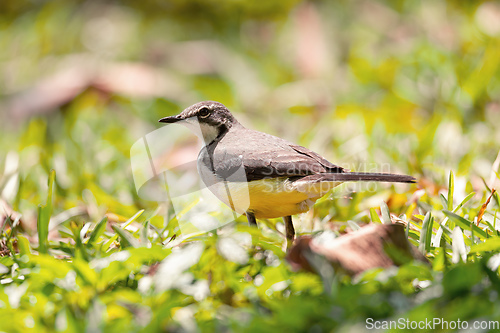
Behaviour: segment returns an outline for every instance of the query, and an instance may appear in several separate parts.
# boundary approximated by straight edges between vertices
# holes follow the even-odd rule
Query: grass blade
[[[472,192],[468,194],[462,201],[453,211],[454,213],[458,212],[458,210],[468,202],[475,194],[475,192]]]
[[[495,236],[499,236],[499,234],[498,230],[496,230],[492,224],[487,221],[483,221],[493,233]]]
[[[423,221],[420,236],[419,245],[419,249],[422,253],[427,254],[430,250],[430,244],[432,233],[433,218],[432,217],[430,212],[427,212]]]
[[[348,220],[347,223],[350,228],[354,231],[356,231],[360,229],[361,227],[355,222],[351,220]]]
[[[465,263],[467,259],[467,252],[464,240],[464,237],[461,228],[457,226],[453,229],[452,234],[452,262],[456,264],[460,262],[460,260],[464,262]]]
[[[500,240],[499,236],[494,238],[490,238],[485,241],[478,244],[476,244],[471,247],[470,252],[488,252],[492,251],[497,252],[500,250]]]
[[[450,171],[449,180],[449,185],[447,203],[448,204],[447,208],[449,211],[453,211],[453,203],[454,185],[454,176],[452,171]]]
[[[20,255],[31,254],[31,250],[30,243],[28,239],[22,235],[18,235],[17,238],[17,243],[19,250]]]
[[[55,179],[55,171],[51,170],[48,181],[48,190],[47,201],[45,205],[39,205],[38,210],[37,229],[39,242],[38,253],[48,253],[48,249],[49,245],[48,241],[49,225],[50,219],[52,212],[53,190],[53,186]]]
[[[135,214],[124,223],[122,227],[125,228],[135,221],[144,211],[144,209],[142,209]]]
[[[380,207],[382,218],[383,225],[384,224],[392,224],[392,222],[390,216],[390,212],[386,202],[383,201]]]
[[[500,198],[498,194],[498,192],[496,192],[493,197],[494,198],[498,208],[499,206],[500,208]],[[488,185],[484,178],[481,178],[483,182],[483,183],[488,191],[491,192],[492,192],[492,190]]]
[[[459,226],[463,229],[466,230],[473,230],[475,234],[479,235],[482,239],[484,239],[488,238],[488,236],[487,232],[477,226],[473,223],[458,215],[450,211],[444,210],[443,212],[448,218],[452,220]]]
[[[141,244],[144,246],[149,247],[151,246],[151,242],[149,241],[148,234],[150,223],[148,219],[144,224],[141,230],[140,237]]]
[[[133,237],[130,233],[123,229],[115,225],[112,225],[112,229],[113,228],[120,238],[120,244],[122,248],[131,247],[135,247],[133,248],[139,247],[138,240]]]
[[[439,247],[440,245],[443,234],[444,229],[440,226],[436,233],[431,242],[431,246],[435,247]]]
[[[370,217],[372,221],[373,222],[378,223],[382,223],[380,219],[380,218],[376,212],[374,208],[370,208]]]
[[[91,233],[87,244],[91,245],[95,243],[104,232],[108,219],[106,215],[95,227],[92,231]]]
[[[439,194],[439,196],[442,202],[443,209],[447,209],[448,207],[448,201],[444,196],[443,194]]]

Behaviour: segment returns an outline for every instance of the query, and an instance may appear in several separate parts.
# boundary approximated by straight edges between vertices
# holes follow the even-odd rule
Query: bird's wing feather
[[[317,153],[306,148],[301,146],[295,145],[291,145],[291,148],[300,153],[310,157],[314,159],[321,164],[327,169],[328,169],[328,172],[346,172],[350,170],[348,170],[342,167],[336,165],[330,162]]]
[[[243,166],[246,174],[246,181],[260,180],[266,178],[304,176],[327,172],[344,172],[344,169],[331,163],[316,153],[306,148],[298,146],[280,138],[260,132],[244,129],[244,134],[239,131],[233,133],[229,132],[220,142],[208,147],[203,155],[204,164],[212,164],[208,167],[214,170],[217,175],[226,179]]]

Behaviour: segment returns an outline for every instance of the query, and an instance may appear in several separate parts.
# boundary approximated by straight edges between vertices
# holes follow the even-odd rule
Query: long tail
[[[416,179],[412,176],[396,174],[384,173],[373,173],[351,172],[347,172],[343,173],[324,173],[316,174],[304,177],[299,180],[312,183],[319,182],[337,181],[341,182],[352,181],[365,181],[388,182],[411,183],[415,183]]]

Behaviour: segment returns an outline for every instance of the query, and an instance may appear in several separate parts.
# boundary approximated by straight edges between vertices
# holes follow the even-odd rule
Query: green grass
[[[0,76],[0,251],[0,332],[140,332],[173,331],[203,332],[348,331],[364,329],[367,319],[423,321],[437,317],[447,321],[499,320],[500,196],[491,190],[499,185],[500,81],[499,36],[486,13],[490,5],[457,1],[425,3],[411,1],[347,2],[315,2],[309,7],[294,1],[277,1],[258,8],[245,2],[222,1],[218,8],[206,2],[172,1],[168,8],[149,3],[102,7],[76,1],[33,4],[21,1],[17,6],[0,5]],[[313,210],[293,220],[300,235],[338,234],[371,223],[404,222],[408,239],[429,258],[430,266],[412,263],[388,269],[374,269],[352,279],[319,260],[320,274],[292,270],[285,257],[281,220],[260,220],[258,231],[247,226],[244,217],[211,233],[184,235],[172,204],[144,200],[137,193],[130,165],[130,146],[159,126],[156,121],[203,99],[215,99],[227,104],[244,125],[280,136],[313,149],[335,163],[354,170],[406,173],[417,177],[417,185],[342,186],[318,201]],[[76,70],[98,60],[100,77],[67,100],[44,109],[45,97],[65,97],[67,84],[53,86],[46,78],[64,72],[75,82],[86,79]],[[22,95],[38,84],[46,89],[42,94]],[[116,73],[128,73],[138,85],[120,85],[127,78]],[[141,65],[142,77],[125,65],[132,62]],[[12,107],[13,100],[27,106],[24,114]],[[299,53],[315,42],[317,54]],[[187,136],[178,148],[192,147],[193,141]],[[153,74],[167,81],[148,81]],[[252,239],[258,239],[258,250],[251,246]],[[194,15],[194,7],[207,15]]]

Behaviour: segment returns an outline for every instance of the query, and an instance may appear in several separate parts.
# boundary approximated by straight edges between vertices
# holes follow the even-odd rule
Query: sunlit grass
[[[76,331],[249,331],[325,331],[364,328],[366,319],[393,319],[498,320],[500,228],[499,165],[500,132],[498,32],[488,8],[493,4],[390,2],[317,3],[297,6],[295,1],[280,1],[260,9],[242,1],[215,12],[199,1],[206,14],[194,20],[185,2],[173,1],[171,11],[137,4],[105,7],[60,3],[0,10],[0,74],[0,107],[0,332]],[[371,223],[403,223],[409,240],[429,259],[431,266],[415,262],[387,269],[375,269],[351,278],[326,266],[317,274],[292,270],[286,259],[282,220],[259,220],[259,231],[247,226],[244,217],[211,232],[183,235],[179,216],[168,202],[148,201],[138,195],[131,169],[130,148],[138,139],[158,128],[157,119],[177,113],[194,101],[213,98],[227,104],[244,125],[277,135],[317,151],[333,162],[353,170],[409,173],[418,179],[417,185],[346,185],[319,200],[312,211],[293,218],[299,235],[339,235]],[[183,153],[192,152],[192,141],[186,140]],[[304,54],[313,44],[317,53]],[[68,83],[82,83],[78,90]]]

